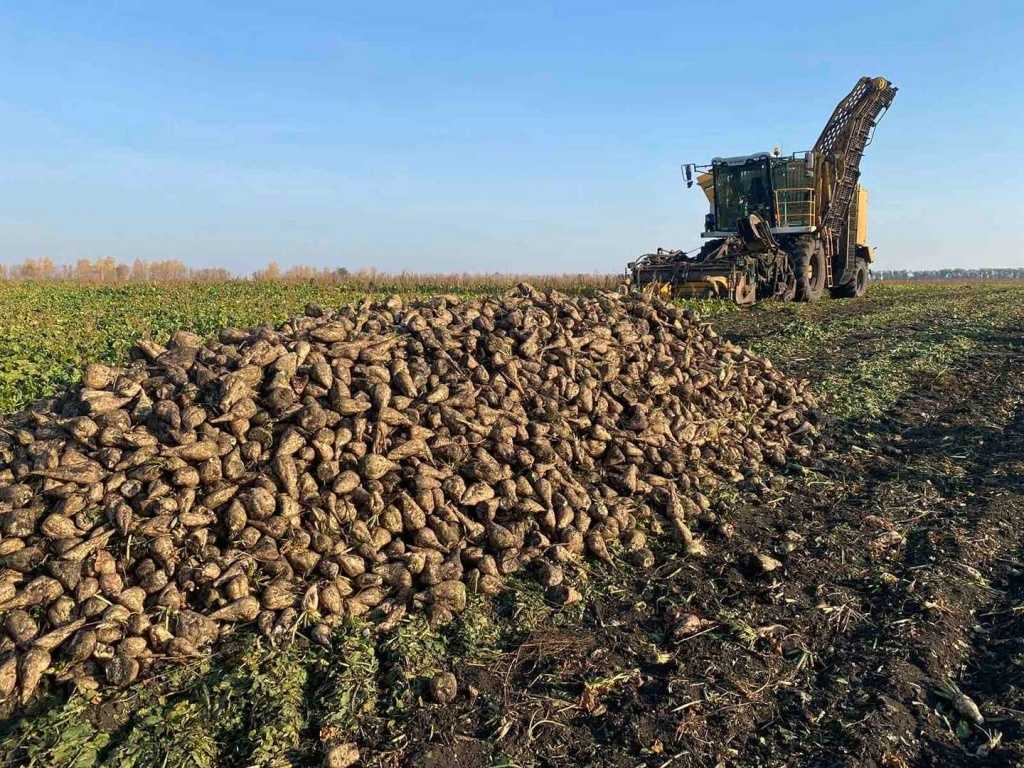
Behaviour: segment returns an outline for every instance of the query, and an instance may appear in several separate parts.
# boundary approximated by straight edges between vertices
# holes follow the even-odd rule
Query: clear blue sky
[[[99,3],[7,2],[0,9],[0,262],[47,255],[61,262],[112,255],[119,260],[173,258],[245,272],[269,262],[421,271],[611,271],[658,245],[688,248],[697,244],[705,207],[700,190],[681,187],[678,163],[770,149],[777,142],[786,151],[809,149],[834,105],[862,74],[887,76],[901,89],[862,165],[872,204],[869,236],[879,249],[880,267],[1024,266],[1024,5],[1020,2],[605,2],[249,2]]]

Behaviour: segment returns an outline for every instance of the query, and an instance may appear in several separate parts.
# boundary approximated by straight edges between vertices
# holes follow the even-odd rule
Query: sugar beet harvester
[[[877,122],[891,104],[897,89],[882,77],[863,77],[836,108],[811,151],[782,157],[779,151],[712,160],[711,165],[683,165],[687,188],[693,186],[694,176],[711,204],[702,237],[708,241],[695,254],[660,248],[627,265],[636,286],[653,285],[671,295],[732,297],[739,305],[765,299],[816,301],[828,290],[835,296],[858,297],[865,292],[874,249],[866,245],[867,191],[859,185],[860,161]]]

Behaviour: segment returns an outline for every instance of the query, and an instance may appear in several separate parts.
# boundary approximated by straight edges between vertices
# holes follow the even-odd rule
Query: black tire
[[[853,278],[848,282],[834,289],[833,295],[840,298],[855,298],[863,296],[867,292],[868,278],[868,267],[867,262],[862,259],[857,259],[855,263],[855,269]]]
[[[794,270],[797,282],[797,301],[813,302],[819,300],[824,294],[826,287],[826,269],[825,256],[819,242],[814,239],[807,238],[799,242],[796,247]]]

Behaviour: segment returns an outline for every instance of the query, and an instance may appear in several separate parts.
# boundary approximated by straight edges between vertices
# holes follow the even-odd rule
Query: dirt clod
[[[442,672],[435,675],[430,679],[429,688],[431,697],[437,704],[448,704],[455,700],[458,689],[458,683],[455,675],[450,672]]]
[[[324,768],[349,768],[357,763],[360,758],[360,753],[356,744],[352,743],[343,743],[330,746],[325,754],[323,764]]]
[[[755,552],[750,554],[749,559],[749,563],[752,570],[758,573],[770,573],[782,567],[782,563],[778,560],[768,555],[761,553]]]

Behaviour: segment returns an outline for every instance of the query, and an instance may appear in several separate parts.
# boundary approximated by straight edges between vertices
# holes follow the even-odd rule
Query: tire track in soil
[[[786,765],[799,753],[809,766],[894,766],[979,764],[978,758],[965,754],[964,745],[974,751],[986,740],[975,731],[962,743],[953,730],[957,722],[934,690],[945,678],[956,679],[977,654],[971,630],[975,615],[998,609],[1008,598],[986,585],[986,574],[999,581],[999,563],[1024,549],[1024,533],[1018,523],[1024,504],[1020,491],[989,480],[1011,440],[1019,443],[1024,426],[1024,357],[1008,349],[1013,340],[1003,337],[1001,352],[969,358],[959,377],[946,377],[902,403],[903,418],[893,419],[861,463],[867,474],[864,492],[835,506],[826,525],[837,532],[829,543],[791,570],[790,577],[800,583],[827,582],[840,588],[824,598],[854,606],[851,631],[819,636],[812,650],[819,657],[815,690],[794,717],[810,723],[790,723],[794,716],[777,716],[746,745],[767,764],[774,764],[787,749]],[[1015,750],[1004,747],[986,758],[992,765],[1009,765]],[[890,440],[902,438],[897,461],[882,460]],[[794,750],[790,730],[803,730],[812,742]],[[809,573],[824,562],[834,565],[827,576]],[[969,696],[975,688],[970,677],[962,683]],[[990,652],[988,658],[1000,663],[1006,653]],[[802,630],[813,634],[816,623],[812,618]],[[924,502],[926,508],[915,511],[907,507]],[[992,680],[981,667],[977,676]]]
[[[1013,423],[1007,427],[992,454],[986,484],[993,506],[1006,510],[1005,528],[1016,535],[1017,545],[1014,551],[1001,554],[993,559],[993,568],[989,580],[998,591],[996,599],[977,613],[969,658],[960,687],[981,705],[987,719],[985,727],[988,743],[976,738],[972,744],[974,759],[965,760],[963,750],[951,750],[944,744],[932,742],[927,746],[936,756],[936,765],[979,765],[978,755],[984,756],[986,766],[1020,766],[1024,761],[1024,659],[1024,549],[1019,540],[1020,519],[1024,509],[1024,406],[1019,406]]]

